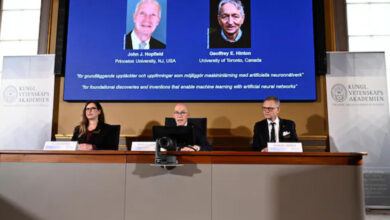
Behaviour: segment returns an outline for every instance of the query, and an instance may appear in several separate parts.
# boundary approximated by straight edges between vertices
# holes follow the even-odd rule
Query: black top
[[[189,119],[188,118],[187,126],[189,126],[193,128],[194,144],[200,147],[200,151],[212,151],[212,147],[209,143],[206,136],[206,131],[202,131],[202,130],[199,126],[194,123]],[[167,120],[165,126],[176,126],[176,122],[174,120],[172,124],[170,122],[168,125]]]
[[[96,150],[117,150],[118,148],[119,136],[119,131],[120,127],[119,126],[115,126],[104,123],[102,124],[98,124],[98,125],[95,130],[92,131],[92,134],[87,142],[86,137],[87,137],[86,133],[79,137],[79,126],[75,127],[72,139],[72,141],[77,141],[79,144],[82,143],[92,144]]]
[[[244,32],[242,32],[242,36],[241,37],[237,42],[232,42],[234,43],[225,40],[221,35],[221,31],[220,30],[215,32],[210,35],[210,43],[209,47],[212,48],[251,48],[251,42],[250,35]]]
[[[270,140],[269,133],[268,123],[266,119],[265,118],[264,120],[257,122],[254,127],[254,131],[252,147],[254,151],[260,151],[265,148],[266,148],[269,141]],[[277,134],[279,138],[279,142],[297,142],[298,138],[296,133],[295,124],[293,121],[279,118],[279,133]],[[285,134],[283,137],[283,133]]]
[[[166,45],[161,42],[157,40],[152,37],[151,38],[149,42],[150,48],[151,49],[165,49],[166,47]],[[125,49],[133,49],[132,46],[132,42],[131,35],[132,31],[126,35]]]

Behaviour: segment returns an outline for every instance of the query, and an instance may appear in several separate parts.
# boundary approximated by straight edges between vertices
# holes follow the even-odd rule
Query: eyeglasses
[[[175,115],[181,115],[182,116],[187,114],[189,112],[186,112],[182,111],[184,112],[179,112],[175,111],[174,114]]]
[[[262,107],[262,110],[265,111],[271,111],[277,108],[278,107]]]
[[[98,109],[95,107],[91,107],[89,108],[85,108],[85,111],[93,111]]]

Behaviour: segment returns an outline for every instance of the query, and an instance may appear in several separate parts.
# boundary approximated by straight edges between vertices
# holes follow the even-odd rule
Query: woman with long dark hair
[[[72,141],[78,141],[79,144],[78,147],[79,150],[116,150],[118,147],[118,138],[119,133],[114,126],[109,125],[105,123],[105,118],[104,114],[103,109],[99,102],[94,101],[90,101],[85,104],[82,115],[82,119],[79,125],[75,127],[72,139]]]

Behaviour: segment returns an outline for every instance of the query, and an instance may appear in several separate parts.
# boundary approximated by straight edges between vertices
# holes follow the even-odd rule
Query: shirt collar
[[[141,42],[135,33],[134,30],[133,30],[131,34],[132,46],[133,49],[140,49],[139,46]],[[144,49],[150,49],[150,45],[149,42],[150,42],[150,38],[146,41],[145,42],[146,44]]]
[[[276,121],[273,121],[276,125],[278,125],[280,120],[279,120],[278,116],[275,120]],[[268,119],[267,119],[268,126],[269,125],[273,122],[272,121]]]
[[[237,36],[236,39],[232,42],[227,38],[223,31],[222,29],[221,31],[221,35],[223,39],[231,43],[234,43],[238,41],[242,36],[242,32],[240,28]]]

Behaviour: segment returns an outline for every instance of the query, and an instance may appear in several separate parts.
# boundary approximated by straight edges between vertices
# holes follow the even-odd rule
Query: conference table
[[[362,175],[362,164],[365,153],[337,153],[321,152],[299,153],[239,152],[232,151],[194,152],[169,152],[177,157],[180,166],[169,169],[154,165],[154,152],[126,151],[0,151],[0,219],[21,220],[84,220],[89,219],[100,220],[149,220],[154,219],[165,220],[227,220],[231,219],[298,220],[364,220],[364,205]]]

